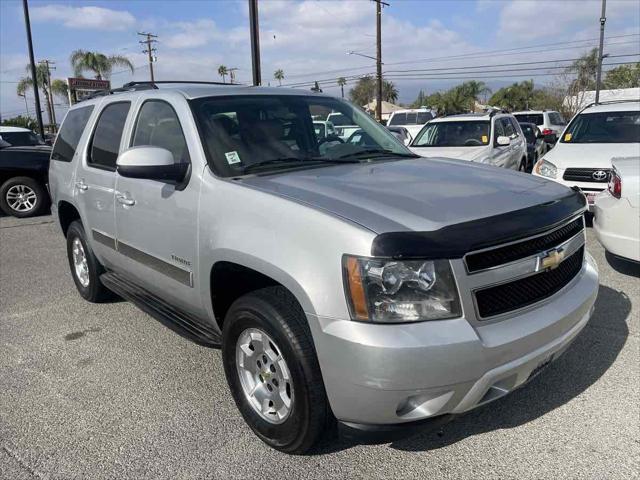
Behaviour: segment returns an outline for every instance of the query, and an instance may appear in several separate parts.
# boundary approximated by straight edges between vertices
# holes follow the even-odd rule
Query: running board
[[[207,325],[200,319],[173,306],[122,276],[113,272],[108,272],[101,275],[100,279],[104,286],[118,295],[131,302],[139,308],[178,334],[202,346],[213,348],[221,348],[221,337],[219,333]]]

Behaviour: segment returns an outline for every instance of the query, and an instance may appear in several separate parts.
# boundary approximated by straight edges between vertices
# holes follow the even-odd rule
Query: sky
[[[486,73],[487,66],[524,62],[574,59],[597,45],[601,0],[387,0],[388,6],[383,8],[382,35],[383,72],[398,86],[401,102],[412,102],[421,88],[429,93],[460,83],[470,70],[494,89],[516,81],[533,78],[537,85],[550,84],[556,76],[547,75],[551,70]],[[247,0],[183,0],[81,1],[29,0],[36,60],[48,59],[56,62],[52,77],[65,79],[73,74],[68,58],[73,50],[80,49],[127,56],[136,67],[133,74],[116,67],[111,79],[113,87],[132,80],[147,80],[149,75],[147,60],[136,32],[147,31],[158,35],[157,61],[154,65],[157,80],[221,80],[217,73],[218,65],[237,68],[236,77],[239,82],[251,83],[251,66],[248,9]],[[322,85],[325,92],[340,95],[340,90],[333,79],[344,75],[347,79],[346,91],[354,84],[356,76],[375,72],[374,60],[347,52],[375,56],[375,3],[369,0],[259,0],[259,13],[263,84],[277,85],[272,72],[281,68],[285,74],[283,86],[326,79]],[[24,75],[28,57],[22,3],[18,0],[0,0],[0,113],[3,118],[25,113],[25,100],[15,94],[16,82]],[[606,53],[613,55],[640,54],[640,0],[607,0]],[[640,55],[610,58],[608,62],[639,61]],[[57,99],[57,112],[65,113],[64,99]],[[425,74],[406,71],[432,69],[428,79]],[[33,112],[33,94],[28,94],[28,107]],[[536,64],[538,68],[565,64]]]

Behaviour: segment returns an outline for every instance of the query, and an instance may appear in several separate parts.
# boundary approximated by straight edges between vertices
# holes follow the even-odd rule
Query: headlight
[[[460,303],[449,260],[428,260],[402,261],[344,256],[343,263],[345,289],[353,320],[393,323],[452,318],[461,315]]]
[[[556,178],[557,174],[557,167],[550,162],[542,159],[536,163],[535,168],[536,173],[542,176],[552,178]]]

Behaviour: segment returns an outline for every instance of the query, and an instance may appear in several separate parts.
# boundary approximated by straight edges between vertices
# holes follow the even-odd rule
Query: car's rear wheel
[[[24,218],[37,215],[43,212],[49,203],[47,192],[39,182],[32,178],[26,177],[15,177],[6,181],[0,188],[0,208],[4,213],[20,218]]]
[[[258,437],[270,446],[281,451],[294,454],[304,453],[315,444],[332,421],[324,386],[310,331],[301,307],[290,293],[282,287],[269,287],[248,294],[236,300],[230,308],[224,320],[222,354],[226,377],[236,404],[245,420]]]
[[[103,267],[95,256],[87,240],[84,229],[80,221],[74,221],[69,226],[67,232],[67,251],[70,269],[75,284],[80,295],[86,300],[93,303],[104,301],[114,296],[100,281],[100,275],[105,272]]]

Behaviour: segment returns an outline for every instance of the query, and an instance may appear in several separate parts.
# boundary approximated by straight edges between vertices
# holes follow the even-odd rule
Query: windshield
[[[303,168],[347,161],[365,161],[415,156],[389,132],[361,110],[344,101],[330,97],[287,95],[248,95],[227,97],[208,97],[192,100],[191,103],[209,162],[216,174],[225,177],[254,173],[270,172],[286,168]],[[357,125],[366,141],[346,142],[336,136],[324,137],[318,134],[312,119],[315,114],[325,116],[332,112],[339,112],[353,125]]]
[[[523,132],[526,139],[527,139],[527,143],[531,144],[536,143],[536,139],[537,127],[531,124],[527,123],[528,124],[520,124],[520,126]]]
[[[19,131],[17,132],[2,132],[0,135],[4,141],[8,143],[12,146],[31,146],[44,145],[45,143],[41,140],[39,136],[34,133],[30,131]]]
[[[490,133],[490,121],[452,121],[450,122],[444,122],[428,123],[421,131],[411,146],[418,147],[428,147],[433,146],[437,147],[468,146],[472,147],[486,145],[489,143]]]
[[[515,117],[519,123],[532,123],[536,125],[543,125],[544,121],[543,114],[514,114]]]
[[[610,112],[588,113],[579,114],[566,129],[561,140],[562,143],[640,143],[640,111],[623,111],[621,112]]]

